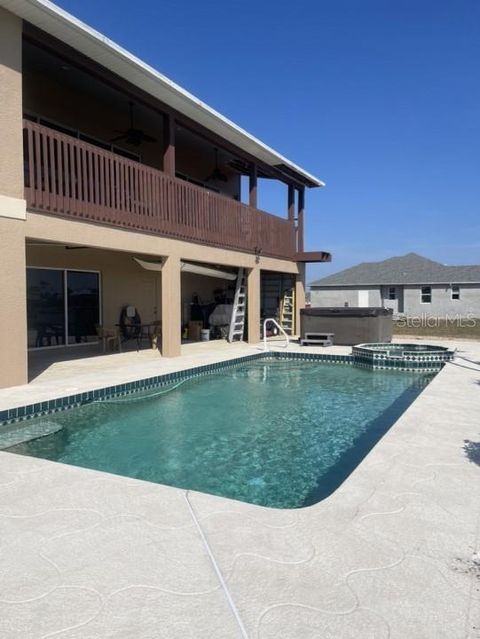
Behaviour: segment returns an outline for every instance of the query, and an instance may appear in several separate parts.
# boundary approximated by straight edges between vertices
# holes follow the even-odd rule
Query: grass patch
[[[393,322],[393,332],[394,336],[403,336],[436,337],[464,339],[475,339],[480,340],[480,318],[457,320],[450,320],[431,318],[411,318],[403,320],[398,320]]]

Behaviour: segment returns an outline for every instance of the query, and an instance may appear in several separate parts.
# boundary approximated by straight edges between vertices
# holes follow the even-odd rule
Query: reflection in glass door
[[[60,270],[27,268],[27,310],[28,332],[28,348],[62,345],[65,345],[65,311],[64,288],[64,272]]]
[[[37,348],[97,342],[95,325],[100,323],[100,282],[99,273],[92,272],[30,267],[27,271],[27,302],[28,348]]]
[[[95,325],[100,323],[99,312],[99,274],[94,272],[67,271],[66,275],[67,281],[67,306],[68,328],[68,344],[77,344],[88,342],[97,341]]]

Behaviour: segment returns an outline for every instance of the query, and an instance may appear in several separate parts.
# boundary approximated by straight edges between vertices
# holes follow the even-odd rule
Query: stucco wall
[[[159,306],[161,279],[160,273],[146,271],[133,261],[131,255],[124,253],[91,249],[68,250],[62,247],[36,247],[28,246],[27,251],[27,266],[45,267],[99,271],[101,282],[102,323],[107,326],[112,326],[119,322],[120,313],[123,306],[128,305],[135,305],[143,322],[150,322],[160,318],[161,310]]]
[[[314,307],[329,307],[331,306],[342,307],[347,304],[351,307],[359,307],[359,290],[368,292],[368,306],[381,306],[382,302],[379,287],[355,287],[357,288],[344,287],[334,288],[328,287],[316,288],[311,290],[311,305]]]
[[[2,311],[2,329],[0,333],[0,387],[25,383],[27,379],[26,338],[25,261],[25,222],[17,217],[24,215],[25,206],[23,196],[22,96],[21,73],[21,39],[22,25],[21,20],[0,8],[0,138],[1,142],[0,161],[0,265],[0,295]]]
[[[251,268],[261,268],[266,270],[297,274],[298,266],[295,262],[262,256],[257,265],[255,255],[162,237],[146,233],[142,233],[63,218],[56,216],[29,212],[26,221],[26,234],[28,238],[69,244],[86,245],[90,247],[148,255],[156,257],[174,255],[182,259],[228,266]]]
[[[422,315],[441,318],[448,314],[451,318],[457,315],[464,317],[469,316],[480,317],[480,285],[470,284],[460,285],[460,300],[451,300],[451,289],[449,285],[432,285],[432,292],[431,303],[421,303],[421,286],[397,286],[397,294],[400,302],[403,294],[403,314],[410,317],[418,317]],[[367,287],[344,287],[334,288],[326,287],[322,289],[316,289],[311,292],[312,306],[344,306],[345,301],[351,306],[358,306],[358,291],[369,289],[369,306],[382,306],[393,307],[392,303],[387,300],[383,300],[381,294],[381,287],[374,289]],[[383,287],[385,295],[389,287]]]
[[[469,315],[476,317],[480,317],[480,285],[470,284],[460,285],[460,300],[451,300],[451,288],[447,285],[432,285],[432,290],[431,303],[421,303],[421,287],[413,286],[404,286],[404,314],[413,317],[420,316],[424,314],[434,317],[443,317],[448,314],[451,317],[458,315],[465,317]]]
[[[26,317],[26,295],[24,222],[0,217],[1,258],[0,281],[0,294],[2,313],[2,330],[0,330],[0,388],[27,382],[27,368],[26,345],[27,338]]]
[[[22,24],[21,20],[12,14],[0,8],[0,138],[1,142],[0,165],[0,194],[23,199],[23,154],[22,131],[22,77],[21,73],[22,55],[21,42]]]

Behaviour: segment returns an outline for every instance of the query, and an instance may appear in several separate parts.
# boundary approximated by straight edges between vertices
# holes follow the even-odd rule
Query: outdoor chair
[[[95,325],[97,336],[102,340],[104,354],[107,350],[107,348],[110,344],[113,352],[117,346],[120,353],[122,349],[121,344],[121,337],[120,332],[118,327],[107,327],[99,325]]]

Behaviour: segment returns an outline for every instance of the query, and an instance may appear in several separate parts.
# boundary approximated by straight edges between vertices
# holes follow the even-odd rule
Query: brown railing
[[[162,172],[30,121],[24,121],[25,149],[25,195],[29,209],[120,227],[129,228],[182,240],[198,242],[219,247],[250,252],[260,250],[262,255],[291,259],[294,255],[294,228],[289,221],[257,210],[234,200],[169,176]]]

